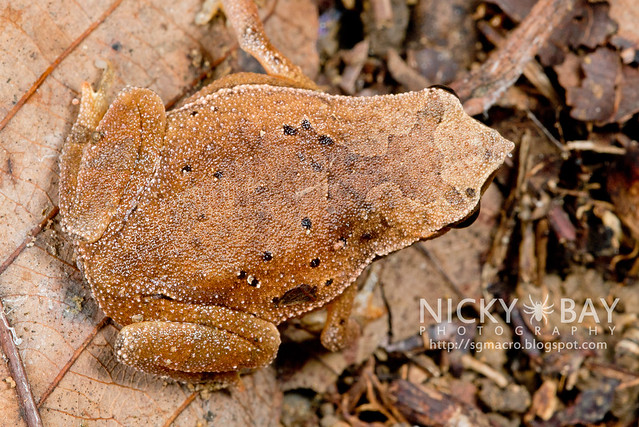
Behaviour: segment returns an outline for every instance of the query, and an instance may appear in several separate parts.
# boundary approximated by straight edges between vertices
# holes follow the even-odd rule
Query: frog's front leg
[[[224,385],[236,380],[238,371],[249,369],[257,369],[268,365],[274,358],[280,343],[279,333],[274,324],[249,314],[218,306],[204,306],[161,300],[157,300],[144,307],[144,312],[154,316],[154,320],[144,320],[144,314],[139,315],[143,320],[123,327],[119,333],[115,343],[115,353],[120,361],[137,369],[154,374],[188,381],[215,380]]]
[[[332,351],[337,351],[343,348],[355,340],[359,333],[359,326],[355,320],[350,317],[354,300],[357,294],[357,286],[354,282],[346,288],[343,293],[330,302],[327,306],[327,319],[321,334],[321,341],[324,347]]]
[[[83,84],[79,115],[63,147],[60,162],[60,207],[63,228],[86,242],[93,242],[100,238],[118,209],[129,210],[134,208],[135,199],[151,177],[158,161],[166,126],[165,109],[160,97],[148,89],[128,88],[120,92],[107,111],[105,91],[112,74],[110,67],[104,75],[98,91],[94,92],[88,83]]]
[[[241,48],[258,60],[269,75],[280,77],[291,80],[298,86],[311,89],[318,88],[313,81],[303,74],[302,70],[272,45],[265,33],[262,23],[259,17],[257,8],[252,0],[220,0],[223,6],[225,14],[234,28]]]

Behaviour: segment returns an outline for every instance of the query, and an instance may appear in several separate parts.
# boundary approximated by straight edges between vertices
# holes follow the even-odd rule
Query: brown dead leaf
[[[621,80],[617,86],[617,96],[619,98],[619,103],[614,116],[610,121],[613,122],[623,123],[627,120],[639,110],[639,69],[625,65],[622,68],[622,75]]]
[[[611,123],[623,123],[639,110],[639,70],[634,67],[622,64],[619,53],[606,47],[600,47],[594,52],[582,57],[569,53],[562,64],[555,67],[560,84],[566,89],[566,103],[572,107],[571,116],[576,119],[584,121],[592,121],[601,125]],[[583,69],[584,77],[580,76]]]
[[[575,49],[584,46],[593,49],[604,44],[608,37],[615,31],[616,25],[608,15],[609,5],[604,2],[590,2],[586,0],[578,0],[571,13],[567,15],[562,24],[558,26],[551,36],[548,43],[538,52],[542,65],[554,65],[562,62],[566,53],[571,48]]]
[[[542,64],[547,65],[561,64],[569,48],[577,48],[581,46],[592,48],[605,43],[608,36],[614,32],[616,27],[615,22],[611,20],[608,14],[610,7],[607,2],[592,2],[585,0],[579,0],[553,32],[545,46],[540,49],[539,54]],[[522,21],[530,12],[538,0],[490,0],[489,2],[498,5],[506,15],[516,22]]]
[[[599,378],[594,383],[592,388],[584,390],[576,399],[574,403],[563,410],[556,413],[554,417],[549,422],[553,424],[563,426],[580,425],[592,425],[601,422],[604,418],[606,414],[611,408],[615,389],[618,384],[618,380],[607,378]]]
[[[566,103],[574,107],[570,115],[578,120],[604,122],[614,115],[615,103],[615,83],[621,70],[621,65],[616,52],[606,48],[600,48],[583,59],[582,67],[585,77],[579,87],[567,87]]]
[[[485,426],[491,425],[487,417],[474,406],[458,400],[455,396],[444,394],[429,385],[415,385],[403,380],[397,380],[391,384],[389,391],[397,408],[410,422],[427,425],[446,426],[464,425]]]
[[[198,422],[257,424],[277,423],[281,398],[271,368],[243,378],[244,387],[231,392],[194,396],[187,387],[135,372],[115,362],[112,352],[114,326],[108,326],[99,332],[68,372],[60,372],[102,317],[76,267],[67,240],[54,228],[27,242],[26,247],[0,276],[0,293],[11,325],[15,328],[18,346],[35,399],[39,400],[59,373],[63,378],[39,409],[45,425],[77,425],[88,422],[127,425],[160,425],[175,416],[178,425],[194,425]],[[96,82],[100,73],[95,60],[108,60],[114,67],[116,78],[111,95],[126,85],[149,87],[168,102],[191,90],[206,70],[206,61],[192,61],[198,56],[214,62],[236,43],[221,18],[202,28],[193,23],[201,1],[187,0],[170,5],[157,1],[139,3],[124,1],[85,39],[59,65],[0,132],[0,262],[4,262],[22,243],[29,232],[58,202],[58,160],[60,147],[77,114],[76,100],[82,81]],[[64,2],[59,0],[43,3],[23,1],[0,2],[1,51],[0,121],[62,52],[68,47],[107,10],[109,4]],[[317,63],[314,47],[317,19],[312,2],[279,0],[277,8],[267,22],[266,29],[279,28],[282,38],[272,35],[277,46],[296,61],[299,53],[309,74],[314,75]],[[14,389],[2,386],[0,396],[1,424],[19,425],[21,419]],[[302,31],[305,37],[289,37]]]
[[[635,50],[639,49],[639,28],[636,23],[639,22],[639,9],[636,0],[615,0],[610,2],[610,16],[618,25],[618,30],[612,40],[615,45],[622,48],[626,48],[630,47]]]

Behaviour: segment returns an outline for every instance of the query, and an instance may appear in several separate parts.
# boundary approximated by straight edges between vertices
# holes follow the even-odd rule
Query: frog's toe
[[[350,284],[343,293],[327,305],[327,319],[321,334],[321,341],[324,347],[332,351],[337,351],[349,345],[355,341],[360,333],[360,328],[358,323],[350,317],[354,299],[357,294],[357,284]]]

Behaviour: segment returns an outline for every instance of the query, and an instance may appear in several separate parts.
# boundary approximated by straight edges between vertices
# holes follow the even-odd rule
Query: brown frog
[[[161,99],[149,89],[125,88],[107,109],[104,92],[105,80],[97,93],[84,83],[79,115],[61,155],[60,207],[64,229],[73,236],[80,265],[103,311],[123,326],[114,344],[118,360],[142,371],[183,380],[213,379],[225,383],[235,380],[239,371],[267,366],[277,353],[280,339],[276,324],[326,305],[329,315],[320,339],[327,348],[337,350],[348,341],[354,326],[347,321],[355,292],[354,281],[370,261],[419,240],[435,237],[475,212],[482,190],[514,146],[495,131],[466,115],[457,97],[440,87],[397,95],[356,98],[323,94],[302,72],[268,42],[251,0],[222,2],[243,48],[259,60],[269,75],[241,73],[218,80],[187,100],[182,107],[166,113]]]

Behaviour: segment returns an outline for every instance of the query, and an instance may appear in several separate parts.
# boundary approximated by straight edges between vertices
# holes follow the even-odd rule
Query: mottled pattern
[[[473,213],[486,182],[514,146],[495,132],[465,114],[459,101],[445,90],[435,88],[406,94],[363,98],[333,96],[307,89],[287,87],[287,80],[243,74],[223,80],[188,99],[182,107],[166,114],[160,98],[150,90],[131,88],[122,91],[105,113],[103,90],[96,93],[84,86],[80,115],[64,147],[61,162],[61,209],[63,225],[75,238],[80,264],[103,311],[124,327],[115,345],[119,360],[144,371],[186,380],[200,379],[198,372],[214,372],[224,379],[243,369],[264,366],[272,360],[280,343],[276,324],[333,301],[322,340],[328,348],[339,349],[351,334],[346,321],[355,292],[353,287],[338,299],[372,259],[439,233]]]

